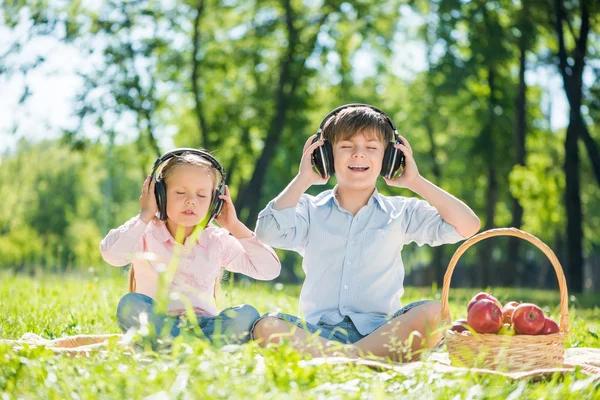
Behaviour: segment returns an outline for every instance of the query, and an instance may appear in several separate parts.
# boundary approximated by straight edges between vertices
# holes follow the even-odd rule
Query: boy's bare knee
[[[274,335],[285,333],[289,333],[289,328],[285,321],[275,317],[263,317],[258,320],[255,324],[253,330],[253,335],[254,339],[259,341],[263,344],[270,342],[278,342],[278,340],[274,340]]]
[[[423,305],[423,306],[426,311],[428,317],[431,318],[440,318],[441,312],[442,307],[440,302],[434,301],[430,301],[424,304]]]

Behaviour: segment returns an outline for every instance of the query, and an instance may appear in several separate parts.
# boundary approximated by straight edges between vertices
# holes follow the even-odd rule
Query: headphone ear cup
[[[218,188],[215,192],[209,211],[210,218],[208,222],[210,223],[213,220],[217,218],[220,214],[222,210],[224,204],[224,200],[220,199],[219,197],[222,193]]]
[[[383,159],[382,164],[380,175],[388,179],[390,179],[404,166],[405,162],[405,157],[402,151],[393,146],[397,143],[389,142],[386,148]]]
[[[329,170],[329,174],[330,176],[335,174],[334,162],[333,151],[332,146],[330,141],[326,140],[325,139],[323,147],[325,147],[324,151],[326,155],[328,162]]]
[[[155,185],[155,196],[157,204],[157,207],[159,211],[159,216],[160,220],[164,221],[167,219],[166,204],[166,189],[164,184],[162,180],[156,180]]]
[[[317,170],[321,177],[326,178],[334,174],[333,153],[331,144],[328,140],[324,140],[324,144],[314,150],[312,156],[312,164]],[[314,143],[317,141],[317,137],[311,142]]]

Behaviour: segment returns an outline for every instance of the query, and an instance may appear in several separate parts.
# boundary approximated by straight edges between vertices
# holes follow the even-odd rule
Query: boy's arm
[[[411,190],[422,197],[436,208],[443,220],[452,225],[460,235],[466,238],[471,237],[479,231],[480,227],[480,220],[469,206],[460,200],[419,175],[407,188]]]
[[[405,166],[400,176],[392,179],[383,179],[391,186],[404,187],[409,189],[419,195],[436,208],[438,212],[444,221],[452,225],[459,234],[465,238],[471,237],[479,231],[480,227],[480,220],[472,210],[463,202],[424,178],[419,174],[417,166],[413,156],[412,148],[406,138],[399,136],[404,144],[396,144],[394,147],[402,151],[405,157]]]
[[[274,247],[300,251],[303,247],[308,229],[308,213],[306,204],[299,204],[304,193],[309,187],[315,184],[325,184],[329,178],[322,178],[313,170],[311,160],[313,151],[323,145],[323,141],[312,142],[316,135],[312,135],[305,143],[298,173],[290,183],[259,215],[256,227],[256,234],[260,240]]]
[[[311,160],[314,150],[323,145],[324,141],[320,140],[312,144],[312,142],[316,135],[312,135],[305,143],[298,173],[290,183],[275,199],[272,205],[273,210],[279,210],[294,207],[297,205],[301,197],[309,187],[316,184],[321,185],[327,183],[329,177],[323,178],[313,170]]]
[[[142,244],[142,240],[147,224],[139,215],[138,215],[116,229],[112,229],[100,243],[100,251],[104,260],[108,263],[114,266],[123,266],[132,262],[135,254],[141,250]]]

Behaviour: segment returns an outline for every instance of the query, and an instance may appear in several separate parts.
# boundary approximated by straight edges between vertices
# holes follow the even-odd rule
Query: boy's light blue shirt
[[[296,207],[279,210],[272,209],[273,201],[259,214],[256,230],[257,239],[273,247],[296,251],[303,256],[302,267],[306,275],[300,297],[300,310],[308,322],[317,324],[320,320],[328,324],[338,324],[346,316],[350,317],[360,333],[366,335],[381,325],[402,306],[400,300],[403,293],[404,266],[401,257],[401,250],[404,245],[413,242],[435,246],[447,243],[454,243],[465,239],[449,224],[442,219],[437,210],[424,200],[397,196],[387,197],[382,195],[375,189],[367,204],[354,217],[340,206],[335,196],[336,188],[322,192],[316,197],[304,194]]]

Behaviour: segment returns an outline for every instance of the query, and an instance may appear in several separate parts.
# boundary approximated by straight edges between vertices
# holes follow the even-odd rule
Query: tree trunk
[[[276,108],[275,113],[269,125],[270,128],[265,139],[263,150],[257,162],[252,177],[243,190],[236,205],[238,212],[242,211],[242,218],[246,224],[255,224],[258,214],[265,181],[268,169],[275,155],[275,150],[279,142],[285,123],[290,100],[294,95],[299,81],[303,73],[306,60],[312,53],[317,41],[319,29],[308,42],[305,48],[308,49],[298,58],[299,34],[294,24],[295,16],[290,0],[283,0],[286,16],[286,23],[288,35],[288,44],[286,53],[282,59],[280,66],[278,84],[275,97]],[[318,24],[320,28],[328,17],[328,13],[324,12]],[[291,71],[295,65],[294,73]]]
[[[490,147],[487,159],[488,166],[487,173],[488,186],[486,196],[486,217],[485,230],[492,229],[495,225],[495,213],[498,194],[498,184],[496,174],[494,150],[495,152],[494,123],[495,116],[494,109],[496,105],[495,90],[495,72],[490,66],[488,69],[488,84],[490,89],[488,109],[488,120],[482,134],[488,136],[488,142]],[[489,284],[492,273],[492,249],[493,243],[488,240],[483,242],[480,247],[479,257],[480,261],[478,278],[478,285],[483,286]]]
[[[578,135],[577,130],[581,129],[575,121],[578,113],[572,109],[571,114],[571,119],[567,131],[565,146],[565,163],[564,167],[566,178],[566,191],[565,196],[567,216],[567,241],[568,245],[567,256],[568,261],[567,270],[567,281],[569,289],[576,292],[581,292],[583,288],[583,265],[582,242],[583,237],[582,222],[582,216],[580,192],[580,181],[579,170],[580,164],[578,150]]]
[[[517,165],[524,166],[526,161],[526,148],[525,141],[526,133],[526,90],[527,88],[525,80],[526,62],[526,56],[525,39],[522,32],[522,36],[519,42],[520,57],[519,84],[515,107],[516,109],[515,136],[514,145]],[[507,258],[502,281],[505,286],[513,286],[523,281],[518,277],[523,268],[519,268],[521,265],[519,254],[521,240],[512,236],[509,240]],[[511,226],[517,228],[521,228],[523,216],[523,209],[517,198],[512,197],[512,217]],[[527,15],[522,15],[523,21]]]
[[[589,28],[589,15],[588,4],[585,0],[580,2],[581,10],[581,25],[579,37],[574,37],[575,47],[573,54],[569,56],[566,49],[563,26],[563,21],[569,21],[562,0],[555,0],[555,9],[556,15],[555,24],[559,45],[558,55],[559,67],[570,108],[570,118],[565,141],[565,161],[566,189],[565,198],[567,214],[567,235],[568,283],[571,290],[580,293],[583,289],[583,236],[579,170],[580,164],[578,149],[578,139],[581,138],[585,143],[597,178],[600,183],[600,162],[595,143],[588,132],[581,114],[582,87],[583,83],[582,77],[585,64],[585,58]],[[570,58],[573,62],[569,63]]]
[[[423,120],[430,143],[431,149],[429,153],[432,160],[434,183],[439,186],[441,182],[441,170],[437,162],[437,146],[435,140],[435,134],[431,115],[437,110],[434,90],[432,87],[432,112],[426,114],[424,121]],[[433,257],[430,268],[432,272],[430,277],[430,281],[436,281],[441,288],[446,267],[443,263],[443,248],[440,246],[434,248]]]
[[[495,166],[490,164],[487,171],[488,179],[488,189],[486,195],[486,222],[484,230],[494,229],[495,223],[494,224],[498,189]],[[480,262],[479,268],[480,270],[480,279],[478,283],[480,287],[490,284],[490,278],[492,275],[492,270],[494,267],[492,264],[492,251],[494,244],[488,240],[481,243]]]

